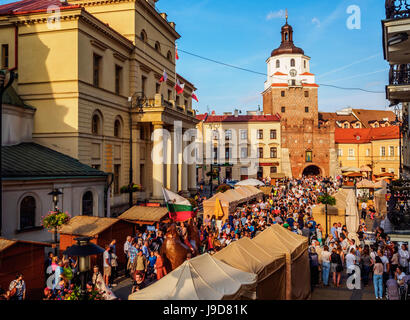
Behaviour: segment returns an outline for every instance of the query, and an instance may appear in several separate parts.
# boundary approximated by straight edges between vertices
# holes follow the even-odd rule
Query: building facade
[[[7,66],[2,66],[18,71],[18,79],[14,87],[23,100],[37,109],[34,119],[33,140],[38,143],[75,158],[85,164],[114,175],[111,191],[111,203],[114,215],[127,208],[129,194],[120,194],[121,187],[133,183],[142,185],[144,191],[139,194],[140,199],[163,200],[161,186],[186,193],[196,187],[195,166],[191,169],[184,163],[177,163],[178,157],[174,157],[166,164],[153,161],[151,154],[156,144],[162,150],[174,150],[178,145],[182,154],[183,143],[163,139],[160,133],[163,129],[173,132],[176,120],[184,132],[195,127],[197,122],[192,106],[192,94],[195,89],[193,84],[175,73],[175,41],[181,37],[175,29],[175,23],[168,21],[166,13],[156,11],[154,0],[139,0],[100,1],[94,0],[61,2],[57,0],[42,1],[35,7],[27,0],[16,3],[0,6],[0,41],[3,47],[7,46]],[[175,88],[176,80],[185,84],[183,92],[177,95]],[[159,82],[165,70],[168,76],[168,81]]]
[[[270,115],[240,115],[237,110],[233,113],[226,113],[223,115],[216,115],[215,111],[211,114],[199,115],[197,117],[200,122],[197,127],[203,142],[200,152],[202,155],[201,164],[199,167],[198,179],[208,183],[210,178],[207,173],[211,171],[211,163],[219,175],[219,179],[221,182],[225,180],[245,180],[249,178],[256,178],[260,179],[267,178],[282,172],[281,149],[281,138],[280,121],[279,117]]]
[[[386,98],[390,101],[392,106],[397,106],[401,104],[402,110],[402,120],[403,150],[403,175],[410,180],[410,129],[409,124],[410,120],[409,116],[410,112],[410,41],[410,0],[397,1],[389,0],[385,2],[386,15],[386,19],[382,20],[383,38],[383,47],[384,57],[390,65],[389,82],[386,87]]]
[[[318,86],[315,81],[315,75],[310,72],[310,57],[306,56],[303,50],[295,46],[293,40],[293,28],[286,22],[281,31],[282,39],[280,47],[272,51],[271,56],[267,61],[268,76],[263,94],[263,110],[265,115],[279,115],[281,119],[281,153],[283,171],[287,176],[299,178],[303,175],[311,175],[334,176],[337,172],[337,159],[334,141],[335,123],[331,123],[319,125],[318,96]]]
[[[338,156],[339,165],[341,168],[346,167],[361,168],[367,166],[372,170],[370,175],[379,175],[385,173],[394,173],[395,178],[399,178],[399,130],[398,126],[393,126],[389,127],[352,129],[336,128],[335,133],[335,140]]]

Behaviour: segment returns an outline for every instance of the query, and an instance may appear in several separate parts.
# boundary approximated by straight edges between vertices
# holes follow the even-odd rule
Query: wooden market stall
[[[134,206],[128,210],[118,217],[118,219],[126,221],[132,223],[140,225],[153,225],[160,222],[168,222],[169,219],[168,214],[168,209],[165,207],[152,207],[138,206]]]
[[[65,251],[68,247],[77,243],[74,239],[78,237],[90,237],[94,238],[90,242],[94,243],[105,249],[105,244],[110,244],[112,240],[116,239],[116,244],[119,268],[123,268],[126,264],[126,259],[124,254],[122,248],[127,236],[132,236],[134,231],[134,226],[132,223],[116,218],[106,218],[90,216],[74,216],[65,226],[64,224],[60,231],[60,250]],[[96,264],[99,265],[102,271],[102,255],[97,256],[92,256],[91,261],[92,265]]]
[[[45,247],[51,247],[51,244],[47,243],[18,240],[12,240],[0,237],[0,285],[4,290],[8,290],[10,282],[16,279],[17,272],[22,273],[26,284],[26,299],[33,300],[40,300],[43,296],[43,290],[45,287],[45,269],[44,265],[45,257]]]

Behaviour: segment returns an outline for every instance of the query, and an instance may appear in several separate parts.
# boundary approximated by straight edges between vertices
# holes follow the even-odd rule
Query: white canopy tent
[[[161,279],[150,286],[129,296],[129,300],[225,300],[252,299],[256,298],[256,293],[257,274],[245,272],[232,267],[208,254],[207,253],[190,260],[185,261],[182,265]]]
[[[239,182],[234,186],[256,186],[254,187],[261,186],[265,186],[265,184],[260,181],[256,179],[246,179],[248,180],[244,180]]]

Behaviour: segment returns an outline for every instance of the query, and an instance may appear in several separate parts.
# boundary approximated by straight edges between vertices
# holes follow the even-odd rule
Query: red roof
[[[368,128],[347,128],[349,129],[341,128],[335,128],[335,143],[344,144],[359,144],[368,143],[375,140],[382,140],[399,139],[400,135],[398,126],[389,126],[391,127]]]
[[[72,5],[63,3],[59,0],[21,0],[23,1],[12,2],[14,3],[5,4],[0,6],[0,15],[7,15],[27,13],[32,12],[36,12],[47,11],[47,8],[51,6],[56,6],[61,9],[78,8],[81,6],[79,5]]]
[[[232,115],[209,115],[206,120],[205,122],[209,123],[210,122],[272,122],[272,121],[276,122],[280,121],[280,117],[276,115],[240,115],[236,116]]]
[[[286,74],[282,73],[278,71],[279,72],[274,73],[274,75],[286,76]]]
[[[303,75],[314,76],[314,74],[307,72],[300,74]]]
[[[196,115],[196,119],[200,121],[201,121],[205,120],[208,115],[207,113],[204,114]]]

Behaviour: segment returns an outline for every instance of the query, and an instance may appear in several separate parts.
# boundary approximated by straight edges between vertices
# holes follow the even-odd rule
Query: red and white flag
[[[175,87],[177,94],[182,94],[184,90],[185,84],[181,84],[177,78],[177,82],[175,86]]]
[[[159,81],[161,82],[159,83],[166,82],[168,78],[168,76],[165,69],[164,68],[163,75],[160,79]]]
[[[176,60],[179,60],[178,49],[178,48],[176,43],[175,50]]]
[[[192,93],[192,98],[198,102],[199,102],[199,101],[196,95],[194,94],[196,93]]]

